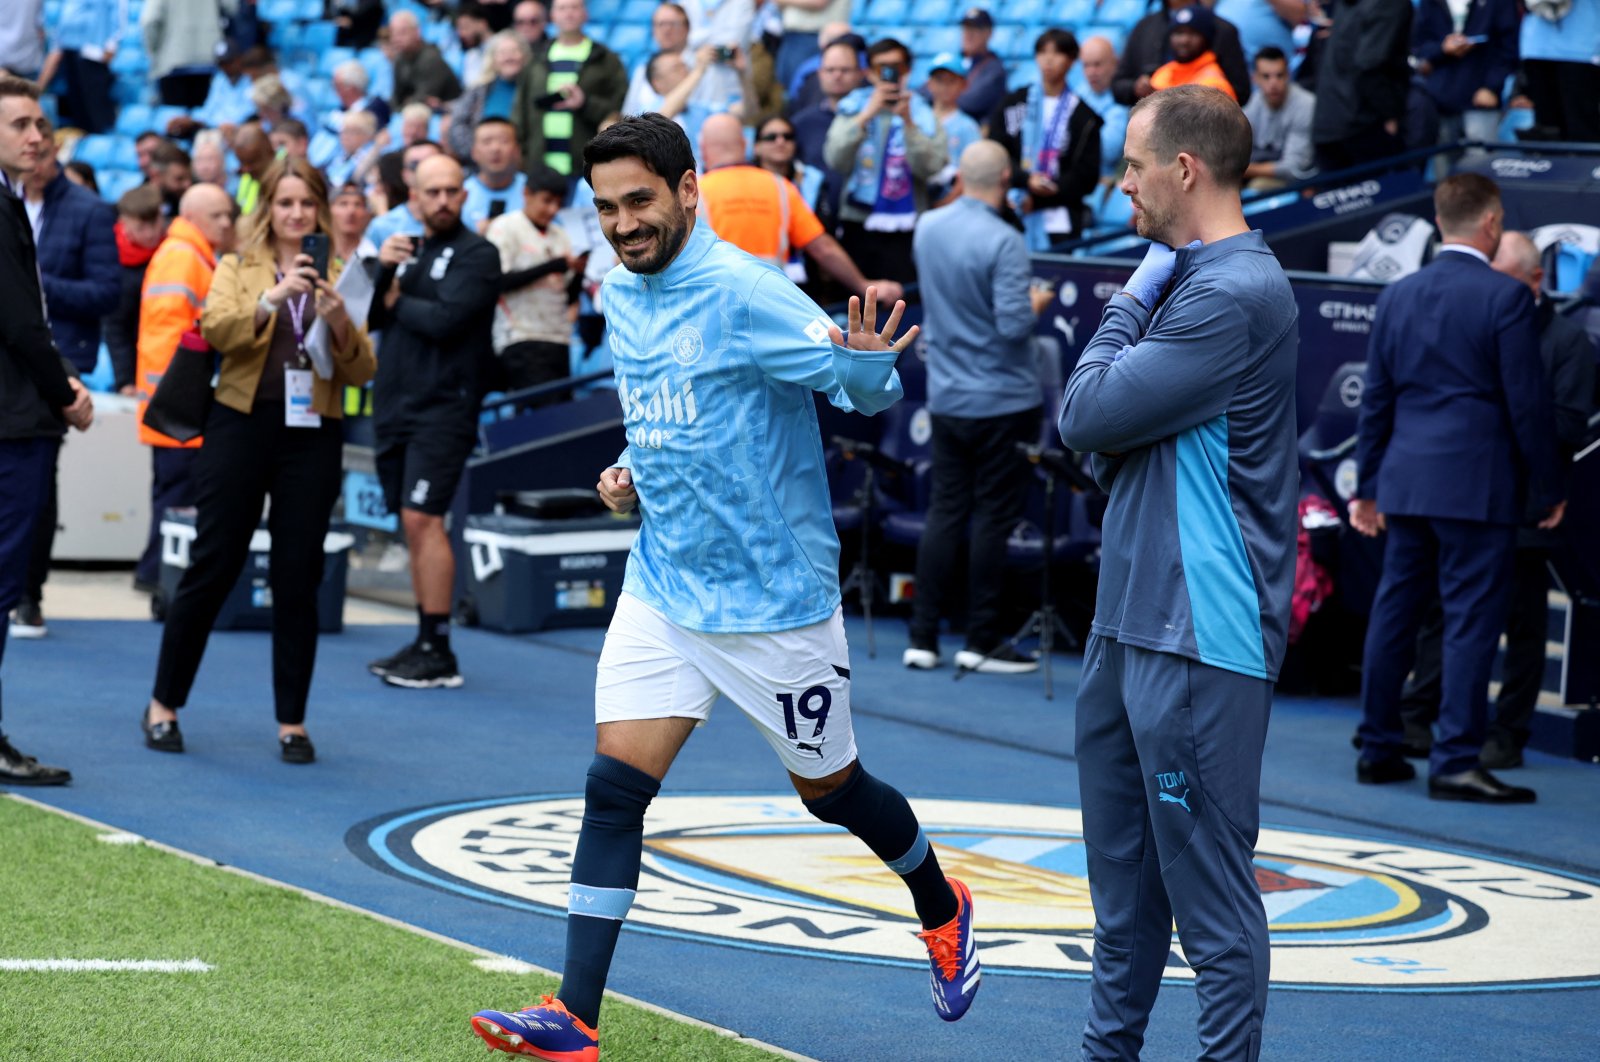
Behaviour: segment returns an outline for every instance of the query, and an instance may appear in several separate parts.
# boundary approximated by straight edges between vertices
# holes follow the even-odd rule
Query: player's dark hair
[[[1500,202],[1501,194],[1497,184],[1489,178],[1477,173],[1459,173],[1446,178],[1436,185],[1434,193],[1435,214],[1440,229],[1447,234],[1455,233],[1473,226],[1487,211]]]
[[[1184,85],[1156,92],[1138,101],[1129,116],[1143,112],[1149,115],[1148,144],[1158,162],[1169,162],[1181,151],[1203,161],[1219,187],[1241,189],[1252,151],[1252,129],[1239,104],[1218,89],[1197,85]]]
[[[0,76],[0,99],[12,97],[22,97],[37,101],[40,97],[40,89],[37,84],[29,80],[3,72]]]
[[[567,194],[568,182],[566,176],[548,165],[536,162],[526,168],[524,190],[525,194],[544,192],[552,194],[564,202]]]
[[[1287,63],[1288,59],[1284,51],[1279,47],[1272,45],[1267,45],[1258,50],[1254,57],[1253,64],[1258,64],[1263,61],[1276,62],[1280,61]]]
[[[1071,30],[1060,28],[1050,28],[1041,33],[1035,42],[1033,51],[1035,55],[1048,47],[1075,61],[1080,53],[1080,47],[1076,37]]]
[[[672,194],[676,194],[683,175],[695,169],[694,155],[687,135],[674,121],[652,111],[643,115],[624,117],[589,141],[583,152],[583,176],[593,187],[592,170],[596,165],[635,157],[651,172],[663,178]]]
[[[908,66],[914,64],[914,57],[909,47],[898,39],[891,37],[885,37],[871,43],[867,49],[867,56],[870,65],[881,56],[897,50],[905,55]]]

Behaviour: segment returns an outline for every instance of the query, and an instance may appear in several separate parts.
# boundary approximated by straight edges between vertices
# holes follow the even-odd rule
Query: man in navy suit
[[[1432,265],[1391,285],[1379,298],[1370,344],[1359,431],[1360,482],[1349,511],[1353,527],[1369,536],[1387,530],[1383,575],[1372,609],[1366,644],[1358,780],[1364,783],[1404,782],[1416,775],[1403,753],[1400,691],[1412,661],[1420,614],[1437,588],[1445,615],[1441,714],[1430,758],[1429,797],[1490,803],[1531,803],[1534,791],[1505,785],[1478,763],[1487,723],[1487,692],[1495,646],[1505,623],[1517,527],[1529,502],[1545,515],[1539,527],[1554,528],[1564,515],[1549,397],[1544,382],[1533,298],[1527,286],[1490,268],[1504,229],[1498,186],[1481,175],[1466,173],[1439,182],[1434,209],[1444,244]]]

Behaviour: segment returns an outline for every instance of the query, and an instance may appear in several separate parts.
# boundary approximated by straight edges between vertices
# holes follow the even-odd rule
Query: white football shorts
[[[727,697],[755,724],[790,773],[807,778],[820,778],[841,770],[857,758],[851,718],[848,650],[840,609],[827,620],[805,627],[776,632],[711,634],[680,627],[631,594],[621,594],[596,670],[596,723],[675,717],[695,718],[703,726],[719,694]]]

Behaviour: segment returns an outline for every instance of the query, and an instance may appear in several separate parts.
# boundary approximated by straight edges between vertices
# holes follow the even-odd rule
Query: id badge
[[[316,428],[321,426],[321,415],[311,409],[313,378],[312,371],[305,369],[285,368],[285,424],[289,427]]]

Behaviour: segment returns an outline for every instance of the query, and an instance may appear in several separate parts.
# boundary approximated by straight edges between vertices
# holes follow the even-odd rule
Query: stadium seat
[[[350,48],[329,46],[325,49],[320,50],[316,70],[320,75],[331,78],[336,68],[340,65],[358,56],[355,50]]]
[[[1096,0],[1061,0],[1055,7],[1052,17],[1056,23],[1073,29],[1076,34],[1078,29],[1096,21],[1119,22],[1119,19],[1106,17],[1103,11],[1097,11]]]
[[[1060,17],[1056,12],[1056,5],[1050,0],[1012,0],[1004,5],[997,5],[999,15],[1006,21],[1029,23],[1049,23]]]
[[[153,127],[153,108],[145,104],[131,103],[123,106],[119,111],[114,131],[120,135],[133,137]]]
[[[1078,34],[1080,41],[1096,36],[1106,37],[1120,56],[1127,37],[1127,28],[1121,25],[1105,24],[1103,23],[1083,28]]]
[[[298,0],[260,0],[257,6],[257,12],[259,17],[264,20],[275,23],[282,23],[294,21],[298,18]]]
[[[77,161],[81,161],[99,169],[112,167],[117,154],[117,143],[121,138],[114,135],[100,134],[91,134],[83,137],[77,142],[72,158]]]
[[[657,0],[626,0],[620,6],[620,12],[613,16],[614,21],[639,24],[648,26],[658,4]],[[599,21],[602,17],[596,8],[591,7],[591,16]]]
[[[1150,0],[1099,0],[1098,9],[1093,17],[1096,22],[1121,26],[1125,29],[1129,29],[1147,13],[1151,6]]]
[[[96,177],[102,198],[113,203],[128,191],[144,182],[144,175],[137,170],[110,168],[104,169],[96,167]]]
[[[188,116],[188,110],[181,107],[164,105],[153,108],[151,123],[149,127],[163,133],[174,118],[184,117]]]
[[[119,50],[114,56],[110,65],[112,72],[119,76],[141,80],[145,78],[149,67],[147,54],[140,47],[130,46]]]
[[[305,25],[302,30],[299,41],[300,48],[320,54],[327,49],[333,48],[337,33],[337,28],[332,22],[316,22]]]
[[[904,26],[913,20],[911,16],[912,0],[870,0],[865,11],[872,21],[893,26]],[[924,22],[924,19],[916,18],[917,23]]]
[[[648,51],[651,47],[651,34],[648,24],[624,23],[613,26],[605,42],[612,50],[621,53]]]
[[[298,0],[298,18],[303,21],[313,23],[324,18],[325,12],[323,0]]]

